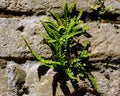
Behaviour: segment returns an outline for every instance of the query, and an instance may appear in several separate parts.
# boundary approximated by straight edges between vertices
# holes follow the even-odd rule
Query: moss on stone
[[[15,71],[16,75],[16,79],[15,77],[16,81],[16,83],[21,83],[25,82],[26,72],[23,70],[17,67],[16,67]]]

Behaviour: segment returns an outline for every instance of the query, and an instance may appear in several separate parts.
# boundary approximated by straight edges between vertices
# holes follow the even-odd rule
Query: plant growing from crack
[[[88,49],[90,44],[91,43],[87,41],[84,45],[80,44],[75,38],[79,36],[83,35],[87,36],[89,34],[86,32],[88,28],[87,26],[81,26],[83,25],[83,21],[81,20],[80,19],[82,15],[83,11],[82,10],[77,14],[75,14],[76,3],[72,3],[68,8],[67,3],[65,3],[63,9],[63,16],[61,17],[52,10],[50,12],[52,16],[56,21],[54,21],[48,17],[47,22],[41,21],[40,21],[46,31],[46,34],[43,35],[46,43],[50,47],[52,51],[52,55],[51,59],[46,59],[37,54],[30,46],[27,41],[23,38],[28,47],[33,55],[34,55],[36,59],[43,63],[43,65],[47,66],[54,69],[57,73],[56,74],[54,77],[53,82],[53,96],[55,96],[57,84],[59,82],[62,90],[65,95],[65,96],[69,96],[70,94],[69,88],[67,87],[66,82],[67,80],[71,80],[71,82],[75,90],[77,90],[79,86],[78,86],[77,82],[79,79],[83,79],[87,78],[90,82],[94,89],[98,92],[98,86],[96,81],[90,71],[88,62],[89,58],[90,55]],[[60,78],[61,76],[62,78],[62,79]]]
[[[109,13],[108,10],[110,11],[114,11],[114,8],[111,6],[105,6],[105,1],[107,0],[97,0],[96,4],[92,6],[91,7],[91,8],[93,12],[96,16],[99,21],[104,22],[104,20],[102,20],[102,16]]]
[[[96,22],[99,29],[100,27],[100,22],[104,22],[104,21],[101,16],[105,14],[106,12],[105,5],[104,4],[105,0],[97,0],[96,4],[93,6],[91,6],[91,8],[93,12],[91,13],[95,14],[96,19],[97,17],[97,22]]]
[[[97,0],[96,4],[93,6],[91,6],[91,8],[98,16],[99,21],[101,17],[100,18],[101,15],[106,13],[106,10],[104,4],[105,0]]]

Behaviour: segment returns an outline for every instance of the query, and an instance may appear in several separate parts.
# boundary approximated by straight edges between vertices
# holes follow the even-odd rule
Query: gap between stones
[[[0,9],[0,17],[3,18],[9,18],[18,17],[27,16],[25,17],[30,16],[36,16],[34,15],[38,16],[43,15],[47,15],[45,11],[44,12],[42,11],[36,14],[36,12],[31,10],[27,11],[28,12],[17,11],[13,11],[4,9]],[[104,14],[100,17],[104,20],[105,23],[118,24],[120,24],[120,20],[117,20],[118,17],[120,17],[120,14],[114,13],[106,12],[106,14]],[[85,19],[89,19],[87,20],[91,22],[93,21],[96,21],[98,19],[96,14],[93,12],[89,12],[91,13],[84,11],[81,19],[86,22],[88,21]]]

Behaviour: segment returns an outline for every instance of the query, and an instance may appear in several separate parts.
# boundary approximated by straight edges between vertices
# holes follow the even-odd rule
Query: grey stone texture
[[[7,83],[8,79],[6,75],[6,70],[7,72],[6,63],[8,62],[3,59],[0,59],[0,95],[2,96],[6,96],[7,94],[7,90],[8,92],[7,87],[8,89],[8,84]]]
[[[119,46],[120,44],[119,39],[120,41],[119,37],[120,39],[120,28],[117,28],[115,27],[120,25],[118,24],[102,23],[98,25],[95,23],[89,23],[86,25],[90,27],[90,28],[88,32],[90,34],[91,34],[92,37],[88,39],[91,41],[91,47],[90,49],[93,54],[93,58],[94,56],[96,57],[91,59],[98,60],[107,60],[108,57],[111,62],[117,60],[119,61],[120,57],[119,54],[120,54],[119,50],[120,46]],[[101,28],[96,27],[98,26]],[[84,39],[83,40],[84,42]]]
[[[12,62],[8,62],[8,65],[6,75],[8,79],[8,87],[7,91],[8,89],[7,96],[19,96],[24,93],[22,87],[23,89],[24,82],[25,84],[26,72],[22,69],[18,66],[18,65],[11,61]]]
[[[50,51],[47,45],[43,44],[43,40],[42,36],[39,35],[39,30],[43,29],[40,23],[40,18],[42,19],[44,16],[39,18],[39,17],[36,17],[32,16],[34,17],[16,18],[0,18],[0,31],[1,29],[0,34],[1,34],[0,37],[0,57],[7,58],[11,57],[14,58],[19,58],[24,59],[22,58],[27,58],[29,59],[33,57],[29,54],[30,52],[28,48],[26,47],[25,43],[21,37],[22,36],[24,36],[26,40],[30,43],[31,47],[35,47],[33,48],[37,51],[36,52],[40,53],[40,55],[48,57],[50,55]]]
[[[112,14],[113,13],[120,14],[120,6],[119,8],[120,4],[120,0],[106,0],[104,4],[106,6],[106,10],[107,8],[110,12],[111,10],[112,12],[111,7],[113,10]]]
[[[29,15],[36,14],[36,15],[45,14],[49,14],[49,10],[52,9],[56,10],[58,13],[61,12],[61,9],[64,2],[67,2],[69,4],[72,2],[76,2],[78,11],[80,9],[82,9],[88,11],[92,10],[91,9],[91,7],[93,4],[94,6],[97,0],[1,0],[0,5],[0,9],[5,9],[5,11],[10,12],[8,11],[15,13],[19,13],[19,14],[21,13]],[[119,4],[120,6],[120,1],[118,0],[106,0],[105,3],[105,7],[110,11],[112,11],[108,9],[111,9],[112,6],[114,10],[114,13],[116,13],[120,14],[120,9]]]

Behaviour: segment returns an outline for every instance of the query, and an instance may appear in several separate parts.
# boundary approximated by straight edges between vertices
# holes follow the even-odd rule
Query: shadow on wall
[[[98,93],[94,90],[89,89],[89,86],[88,88],[86,81],[85,83],[83,79],[84,85],[83,83],[80,87],[77,80],[74,80],[70,79],[69,78],[66,73],[61,71],[61,74],[60,72],[55,74],[53,77],[52,85],[52,89],[53,93],[52,96],[56,96],[56,90],[59,82],[59,84],[61,89],[64,95],[65,96],[83,96],[88,92],[95,95],[96,96],[100,96],[100,94],[96,94]],[[44,65],[42,65],[38,67],[37,72],[38,70],[38,74],[39,82],[41,80],[41,76],[45,75],[50,68]],[[67,81],[69,81],[70,80],[70,82],[71,82],[74,89],[75,90],[71,93],[67,85]]]

